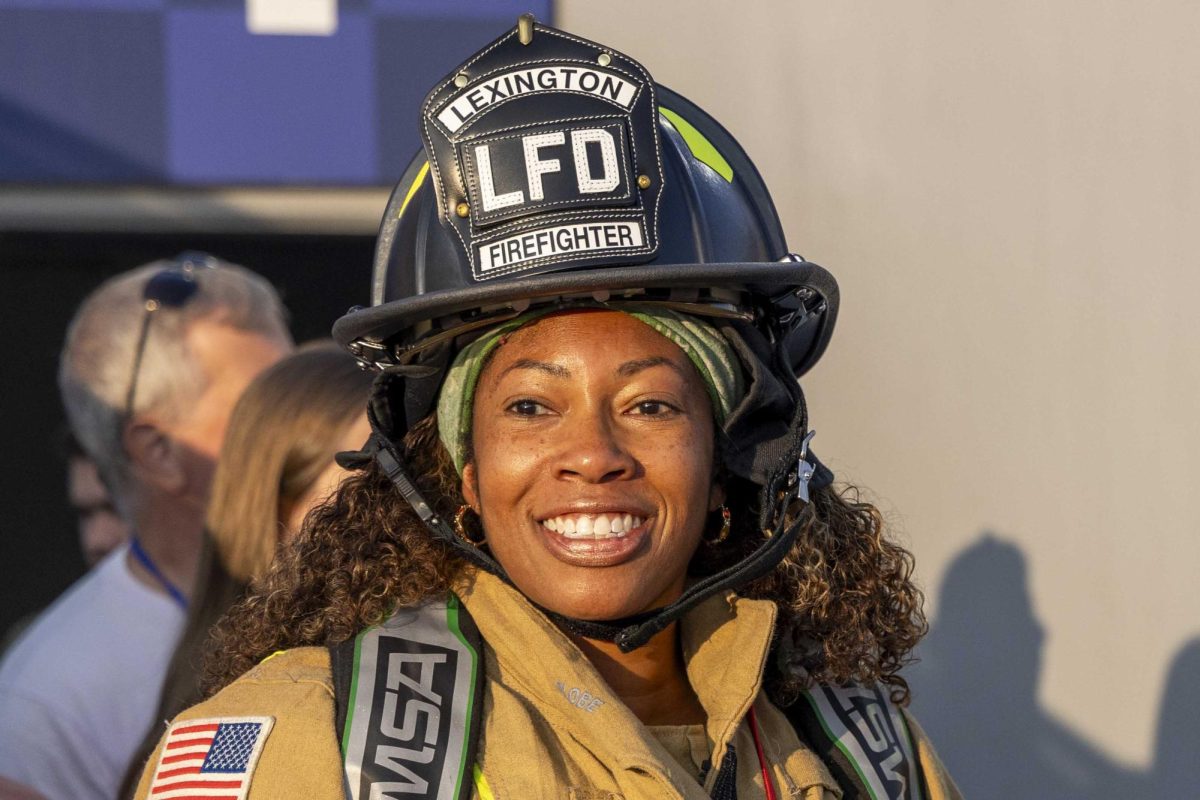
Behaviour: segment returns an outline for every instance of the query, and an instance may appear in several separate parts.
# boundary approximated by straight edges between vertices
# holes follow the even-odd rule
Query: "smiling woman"
[[[534,603],[570,617],[601,620],[622,618],[669,604],[681,594],[686,573],[710,513],[720,506],[723,492],[714,479],[714,416],[702,379],[681,349],[630,315],[608,310],[545,316],[511,334],[481,374],[474,398],[471,458],[463,469],[463,492],[469,506],[479,515],[491,552]]]
[[[351,312],[335,326],[335,337],[379,374],[369,407],[371,440],[341,461],[358,471],[309,516],[299,537],[216,632],[205,668],[210,699],[177,717],[144,774],[139,796],[168,797],[221,782],[250,796],[482,798],[957,798],[958,792],[904,706],[908,687],[899,672],[925,627],[909,553],[886,537],[878,511],[856,500],[815,457],[799,377],[820,359],[837,313],[837,285],[824,269],[788,253],[767,189],[737,142],[698,108],[655,84],[639,63],[606,47],[524,20],[431,92],[424,109],[426,147],[397,186],[379,236],[375,307]],[[582,63],[597,63],[632,87],[617,99],[554,87],[516,94],[462,116],[477,88],[529,62],[574,74]],[[618,223],[638,234],[571,250],[541,245],[563,231]],[[488,248],[516,237],[527,243],[500,266]]]

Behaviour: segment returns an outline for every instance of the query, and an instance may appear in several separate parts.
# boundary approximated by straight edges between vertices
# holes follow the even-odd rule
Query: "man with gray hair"
[[[68,330],[60,362],[59,383],[71,430],[98,468],[120,513],[132,524],[132,537],[56,600],[11,649],[0,667],[0,776],[24,783],[52,798],[112,798],[151,720],[168,663],[185,620],[203,537],[205,507],[213,468],[233,405],[252,377],[290,351],[292,344],[280,298],[264,278],[204,254],[184,254],[172,262],[156,262],[109,279],[82,303]]]

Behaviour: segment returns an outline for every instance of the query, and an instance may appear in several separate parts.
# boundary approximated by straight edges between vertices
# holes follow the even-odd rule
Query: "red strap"
[[[777,800],[777,796],[774,790],[761,742],[755,712],[751,706],[748,716],[749,723],[757,754],[761,769],[767,800]]]

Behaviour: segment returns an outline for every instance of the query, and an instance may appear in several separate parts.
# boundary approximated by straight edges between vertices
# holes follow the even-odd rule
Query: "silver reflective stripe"
[[[917,767],[907,727],[899,711],[879,687],[846,687],[816,686],[805,694],[828,735],[851,763],[868,791],[875,800],[890,800],[898,798],[921,800],[921,793]],[[901,793],[889,790],[888,785],[895,783],[903,787]]]
[[[885,706],[888,710],[907,763],[909,776],[908,791],[909,796],[915,800],[922,800],[921,785],[917,762],[912,744],[910,731],[899,708],[890,702],[885,702]]]
[[[348,706],[344,769],[347,796],[352,800],[378,800],[394,796],[425,797],[434,800],[456,800],[460,780],[470,781],[470,765],[464,763],[474,690],[474,671],[477,667],[475,651],[464,643],[457,631],[458,599],[429,603],[417,609],[403,609],[381,625],[362,632],[356,640],[354,672]],[[446,664],[442,673],[430,665],[434,682],[425,686],[429,693],[389,687],[408,692],[409,701],[438,712],[424,714],[426,737],[417,740],[414,727],[404,722],[398,729],[395,719],[382,719],[383,708],[397,709],[397,692],[387,690],[389,656],[399,642],[411,659],[434,665]],[[396,732],[403,728],[415,739],[411,742],[397,741]],[[380,774],[396,773],[397,781],[380,780]],[[364,773],[375,782],[365,790]],[[409,686],[415,685],[410,676],[400,679]],[[415,743],[420,749],[396,746]],[[447,651],[455,656],[446,661]]]

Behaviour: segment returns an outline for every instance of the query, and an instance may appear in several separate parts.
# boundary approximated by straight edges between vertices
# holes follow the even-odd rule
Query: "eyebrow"
[[[678,363],[668,358],[663,356],[653,356],[648,358],[629,361],[622,364],[617,370],[617,374],[623,377],[628,377],[647,369],[658,366],[667,366],[673,369],[682,375],[683,371]]]
[[[504,369],[498,379],[517,369],[530,369],[543,372],[557,378],[570,378],[570,372],[563,366],[546,362],[529,359],[519,359]]]
[[[682,375],[684,371],[675,361],[663,356],[653,356],[648,358],[632,360],[621,364],[617,369],[617,374],[623,377],[629,377],[642,371],[653,367],[662,366],[669,367]],[[520,359],[507,366],[497,379],[501,378],[510,372],[519,369],[528,369],[542,372],[556,378],[566,379],[571,377],[570,370],[560,365],[533,359]]]

